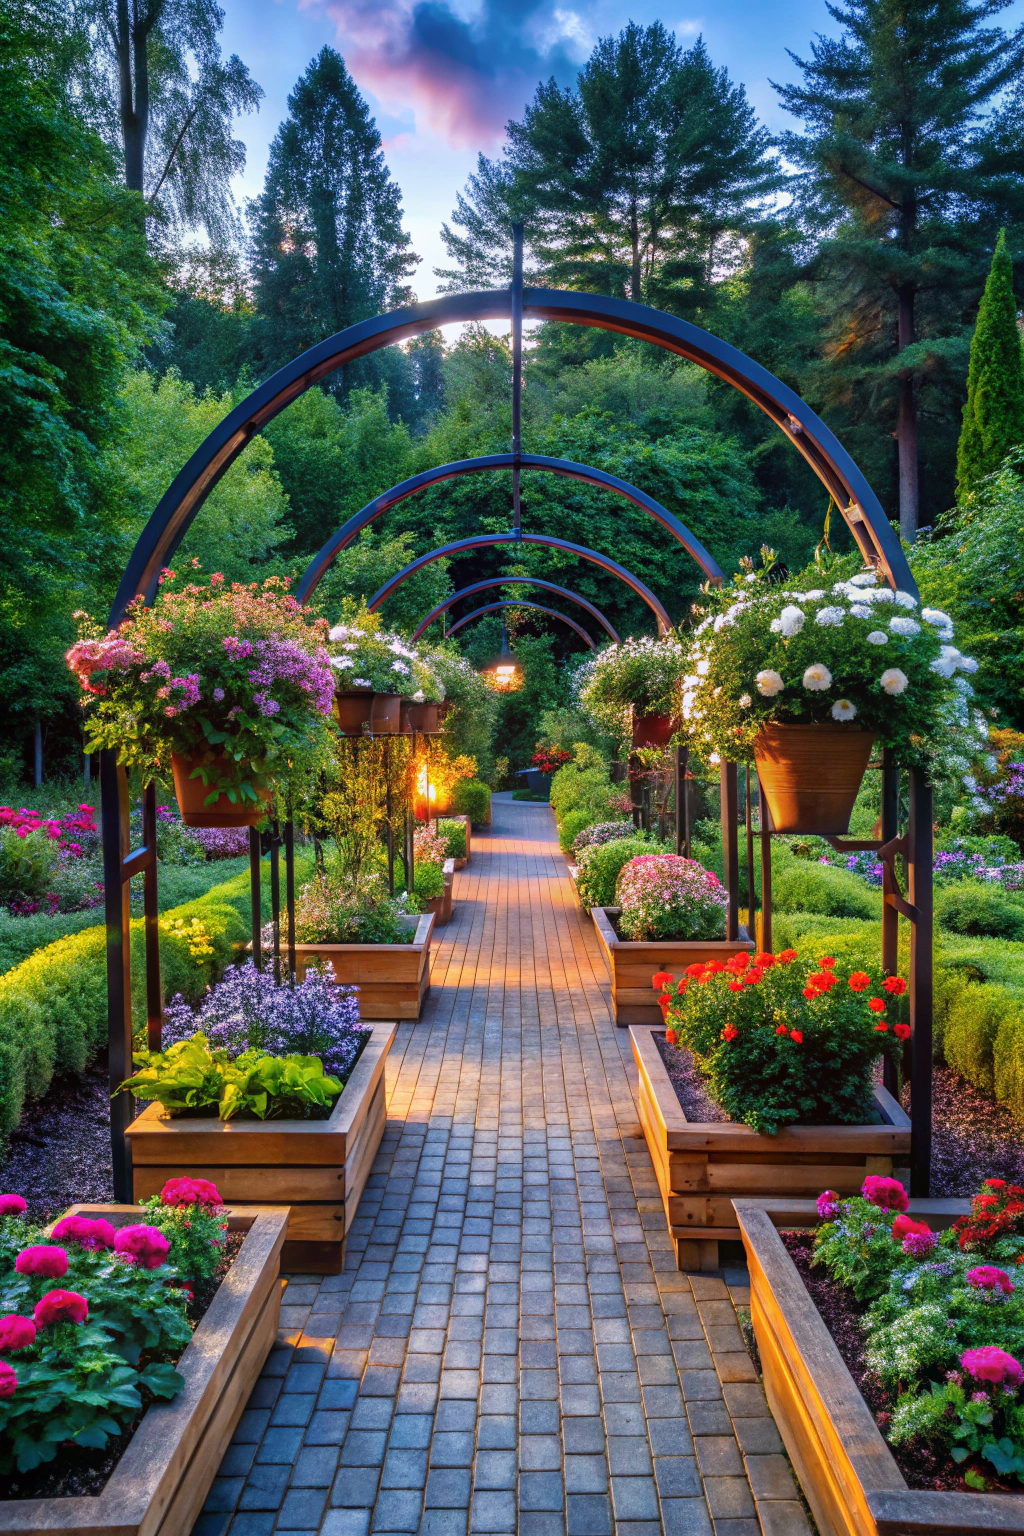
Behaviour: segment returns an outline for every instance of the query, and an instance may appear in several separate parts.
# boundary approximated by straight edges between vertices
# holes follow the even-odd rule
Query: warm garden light
[[[492,665],[483,672],[484,677],[492,687],[499,691],[510,691],[520,686],[521,678],[517,662],[509,647],[507,631],[503,622],[502,629],[502,650]]]

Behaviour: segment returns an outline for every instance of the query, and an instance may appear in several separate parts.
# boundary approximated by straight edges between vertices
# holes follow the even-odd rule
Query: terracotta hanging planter
[[[403,700],[401,713],[403,733],[436,734],[440,727],[440,711],[442,706],[436,703],[423,702],[419,703]]]
[[[657,747],[666,745],[670,741],[675,729],[675,721],[672,716],[656,713],[641,715],[634,712],[632,723],[632,744],[634,748]]]
[[[386,734],[398,734],[401,730],[402,698],[400,694],[378,693],[371,690],[339,691],[335,692],[335,714],[343,734],[358,736],[368,733],[373,735]]]
[[[775,832],[841,836],[848,831],[851,815],[875,739],[875,733],[860,731],[843,724],[770,724],[763,726],[754,743],[756,769],[769,806]]]
[[[257,805],[232,803],[224,793],[208,806],[205,802],[212,790],[200,777],[191,777],[194,769],[206,761],[214,772],[222,772],[226,765],[223,756],[211,757],[206,750],[198,750],[189,756],[173,752],[171,763],[176,796],[183,823],[188,826],[225,828],[254,826],[266,816],[271,794],[269,789],[257,790],[261,802]]]

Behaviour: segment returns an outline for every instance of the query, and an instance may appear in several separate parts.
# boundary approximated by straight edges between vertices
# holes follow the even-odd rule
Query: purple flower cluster
[[[223,640],[223,646],[229,657],[236,659],[244,659],[250,656],[254,650],[251,642],[246,640],[240,640],[236,637],[230,636]]]
[[[208,993],[196,1013],[179,993],[165,1009],[164,1047],[188,1038],[200,1030],[216,1049],[227,1049],[233,1056],[250,1049],[260,1049],[276,1055],[298,1054],[320,1057],[326,1073],[346,1080],[371,1031],[359,1022],[358,988],[338,986],[314,969],[296,987],[276,984],[270,971],[259,971],[251,960],[227,971],[221,982]]]
[[[246,854],[249,848],[248,828],[191,828],[185,829],[189,838],[204,850],[208,859],[217,859],[234,857]]]
[[[256,645],[257,665],[248,672],[249,680],[264,690],[280,683],[291,684],[310,695],[321,714],[330,714],[334,689],[334,677],[327,652],[319,647],[312,657],[293,641],[270,637]],[[264,694],[254,693],[254,700],[264,715],[276,713],[280,706]]]

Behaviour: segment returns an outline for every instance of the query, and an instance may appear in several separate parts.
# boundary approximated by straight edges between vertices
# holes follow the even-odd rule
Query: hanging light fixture
[[[518,665],[509,645],[506,625],[502,621],[502,643],[500,655],[484,670],[483,675],[490,685],[498,691],[509,691],[519,686],[521,680]]]

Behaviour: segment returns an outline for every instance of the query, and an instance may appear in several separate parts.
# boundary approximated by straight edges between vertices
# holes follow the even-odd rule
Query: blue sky
[[[270,142],[286,110],[288,92],[318,50],[327,43],[340,50],[369,103],[384,139],[390,169],[402,189],[408,229],[422,261],[411,282],[421,299],[437,291],[431,268],[445,260],[438,233],[480,151],[493,155],[500,147],[504,121],[520,114],[540,78],[570,79],[598,37],[617,31],[630,19],[643,24],[659,19],[685,43],[702,33],[713,60],[744,84],[753,106],[771,129],[791,125],[768,82],[796,77],[787,48],[804,55],[813,34],[835,29],[822,0],[685,0],[668,8],[648,0],[628,5],[623,0],[225,0],[224,51],[239,53],[267,94],[258,114],[242,119],[238,131],[248,148],[248,165],[237,186],[242,198],[260,189]],[[1024,0],[1016,0],[1000,20],[1010,27],[1024,17]]]

